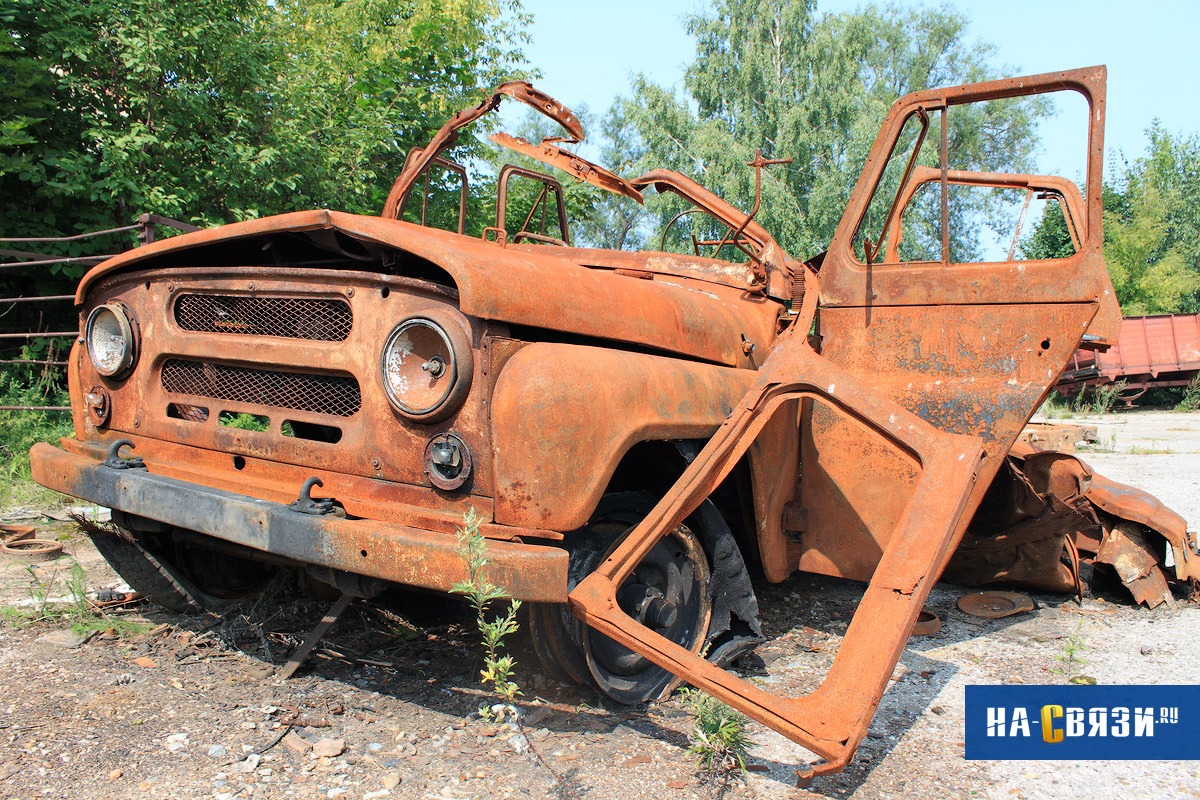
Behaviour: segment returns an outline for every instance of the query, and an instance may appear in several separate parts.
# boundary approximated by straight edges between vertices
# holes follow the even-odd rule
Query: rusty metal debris
[[[993,483],[984,504],[946,568],[944,578],[967,586],[1001,582],[1052,592],[1081,592],[1080,564],[1100,563],[1111,566],[1136,600],[1151,607],[1174,603],[1166,575],[1182,583],[1194,583],[1198,577],[1195,534],[1188,531],[1184,520],[1146,492],[1101,477],[1075,456],[1054,451],[1038,452],[1028,445],[1016,443],[1002,472]]]
[[[53,560],[57,558],[63,554],[63,545],[59,542],[51,540],[35,538],[31,535],[22,535],[18,533],[0,543],[0,553],[10,559],[21,563],[30,564]]]
[[[957,607],[969,615],[985,619],[997,619],[1033,611],[1035,605],[1027,595],[1015,592],[991,590],[964,595],[957,602]]]
[[[1106,72],[1101,67],[913,93],[890,110],[828,251],[802,262],[789,256],[754,216],[681,174],[660,169],[628,181],[558,146],[583,137],[574,113],[525,83],[510,83],[446,123],[426,147],[412,151],[378,218],[316,209],[234,224],[149,245],[93,267],[77,288],[82,333],[69,362],[76,437],[32,448],[33,475],[44,484],[109,507],[144,576],[167,575],[195,604],[253,593],[267,569],[298,569],[346,596],[368,596],[386,582],[446,591],[467,577],[454,532],[472,509],[489,544],[489,580],[531,604],[530,631],[546,669],[565,679],[588,682],[622,703],[653,699],[682,678],[785,735],[824,760],[801,768],[802,778],[839,771],[853,758],[930,590],[946,566],[982,578],[1074,589],[1079,571],[1061,557],[1073,547],[1117,565],[1151,597],[1158,588],[1128,527],[1104,540],[1105,514],[1158,530],[1172,545],[1178,577],[1194,574],[1196,543],[1147,498],[1078,474],[1049,454],[1009,455],[1019,433],[1077,347],[1113,342],[1120,316],[1103,259],[1100,195],[1053,177],[953,171],[947,160],[948,121],[966,104],[1059,91],[1078,92],[1090,106],[1086,185],[1101,187]],[[501,133],[496,140],[549,166],[637,201],[649,189],[679,195],[717,232],[692,239],[692,253],[618,252],[572,246],[559,179],[525,168],[502,171],[494,225],[466,232],[469,174],[447,152],[465,128],[507,97],[534,106],[567,133],[535,145]],[[801,570],[862,581],[868,585],[822,684],[807,695],[780,697],[722,668],[763,636],[751,568],[776,583]],[[1048,261],[950,263],[947,200],[950,185],[1017,188],[1058,198],[1074,232],[1075,254]],[[933,182],[941,191],[942,258],[899,263],[899,244],[916,187]],[[533,207],[509,214],[508,179],[533,181]],[[938,122],[937,170],[918,165],[920,146]],[[877,195],[887,211],[881,228],[865,230]],[[909,124],[919,127],[916,150],[897,145]],[[904,179],[891,186],[883,173],[898,162]],[[449,171],[446,181],[429,180],[431,167]],[[755,171],[780,159],[758,156]]]
[[[925,636],[932,635],[940,631],[942,627],[942,621],[936,614],[928,610],[924,609],[919,613],[917,620],[914,625],[911,634],[915,636]]]
[[[1074,423],[1030,422],[1025,426],[1017,441],[1037,451],[1053,451],[1067,453],[1074,453],[1077,446],[1098,444],[1097,425]]]

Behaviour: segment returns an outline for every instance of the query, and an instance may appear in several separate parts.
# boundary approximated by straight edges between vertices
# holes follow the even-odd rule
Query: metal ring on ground
[[[1034,610],[1033,601],[1026,595],[1017,592],[999,591],[982,591],[963,596],[957,603],[958,608],[969,615],[986,619],[996,619]]]
[[[33,539],[23,539],[0,545],[0,552],[13,559],[25,563],[36,563],[54,559],[63,554],[63,547],[61,543],[49,540]]]

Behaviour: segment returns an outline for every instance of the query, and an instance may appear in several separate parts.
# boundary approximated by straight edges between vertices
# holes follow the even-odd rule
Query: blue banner
[[[966,686],[965,758],[975,760],[1200,760],[1200,685],[1136,685],[1114,686],[1069,685]]]

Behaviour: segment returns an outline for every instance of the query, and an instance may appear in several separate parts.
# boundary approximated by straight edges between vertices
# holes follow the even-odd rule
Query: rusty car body
[[[838,771],[853,757],[921,608],[1024,425],[1079,345],[1101,347],[1115,338],[1120,315],[1103,259],[1099,190],[1082,195],[1069,181],[951,171],[947,162],[949,121],[959,105],[1059,91],[1078,93],[1089,105],[1086,185],[1100,187],[1106,70],[1095,68],[918,92],[898,101],[885,120],[828,251],[806,263],[789,256],[754,217],[668,169],[626,181],[563,147],[583,137],[571,111],[523,82],[509,84],[448,122],[427,147],[412,152],[379,217],[316,209],[238,223],[160,241],[97,265],[77,288],[82,332],[69,360],[75,436],[31,451],[36,480],[114,509],[120,539],[95,538],[114,564],[207,603],[253,587],[259,561],[299,566],[348,594],[368,594],[383,581],[445,591],[467,576],[454,534],[468,508],[482,516],[491,580],[528,602],[534,643],[548,668],[629,703],[657,697],[682,677],[821,756],[804,775]],[[501,179],[531,179],[538,196],[527,214],[509,214],[502,196],[495,221],[474,237],[463,234],[468,172],[446,157],[461,130],[507,98],[528,104],[559,124],[568,135],[534,144],[500,133],[497,143],[637,203],[649,189],[676,194],[724,228],[709,258],[696,253],[620,252],[569,246],[558,180],[520,166]],[[809,695],[780,698],[722,668],[761,635],[750,571],[777,583],[800,571],[865,581],[865,593],[825,681]],[[950,262],[947,189],[971,181],[1057,193],[1070,208],[1077,252],[1057,261]],[[941,194],[942,257],[902,263],[896,247],[912,188],[931,181]],[[430,170],[449,174],[447,230],[432,229]],[[864,223],[870,202],[885,194],[886,217],[876,233]],[[919,128],[911,155],[897,144],[906,125]],[[937,167],[918,164],[928,137]],[[882,178],[889,163],[901,169],[900,180]]]

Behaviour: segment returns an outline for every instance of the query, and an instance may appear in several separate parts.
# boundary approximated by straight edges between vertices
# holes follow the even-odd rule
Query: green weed
[[[32,482],[28,453],[31,446],[38,442],[55,442],[60,438],[71,435],[73,426],[70,413],[58,411],[0,411],[0,483],[0,505],[58,505],[63,497]],[[33,365],[8,365],[0,374],[0,406],[57,406],[70,404],[68,394],[56,372],[50,369],[40,370]]]
[[[150,625],[142,620],[108,616],[96,610],[87,598],[88,582],[85,570],[76,560],[70,559],[69,571],[64,575],[60,569],[51,570],[48,578],[43,578],[40,572],[31,565],[26,567],[30,580],[28,591],[31,602],[28,606],[0,606],[0,623],[20,628],[43,623],[69,624],[74,632],[80,634],[112,628],[122,636],[135,635],[149,629]],[[54,600],[55,590],[66,593],[66,600]]]
[[[1059,662],[1059,666],[1051,668],[1051,671],[1062,676],[1067,683],[1096,685],[1096,678],[1081,674],[1082,668],[1087,664],[1087,660],[1083,657],[1083,653],[1089,652],[1091,648],[1087,647],[1080,628],[1076,633],[1071,635],[1064,644],[1061,652],[1053,657]]]
[[[480,518],[472,507],[464,516],[464,526],[458,530],[458,552],[468,567],[468,579],[453,585],[451,592],[464,595],[475,609],[477,626],[485,651],[481,680],[485,686],[489,684],[505,704],[512,704],[522,693],[513,678],[515,659],[510,655],[501,655],[504,639],[518,630],[517,613],[521,605],[520,600],[510,600],[505,588],[494,585],[487,578],[484,571],[488,563],[486,538],[479,532]],[[489,614],[492,603],[509,599],[507,611],[500,615]]]
[[[745,772],[749,748],[754,744],[747,732],[747,718],[716,698],[696,689],[684,688],[679,692],[684,705],[695,718],[695,725],[688,750],[696,756],[700,769],[708,779],[710,789],[721,783],[727,782],[734,772],[741,774]]]
[[[1200,374],[1197,374],[1184,389],[1182,397],[1175,409],[1179,411],[1192,412],[1200,410]]]
[[[1074,414],[1096,414],[1101,415],[1111,413],[1117,401],[1127,388],[1127,382],[1123,379],[1106,385],[1093,387],[1084,387],[1074,399],[1071,404],[1071,409]]]

